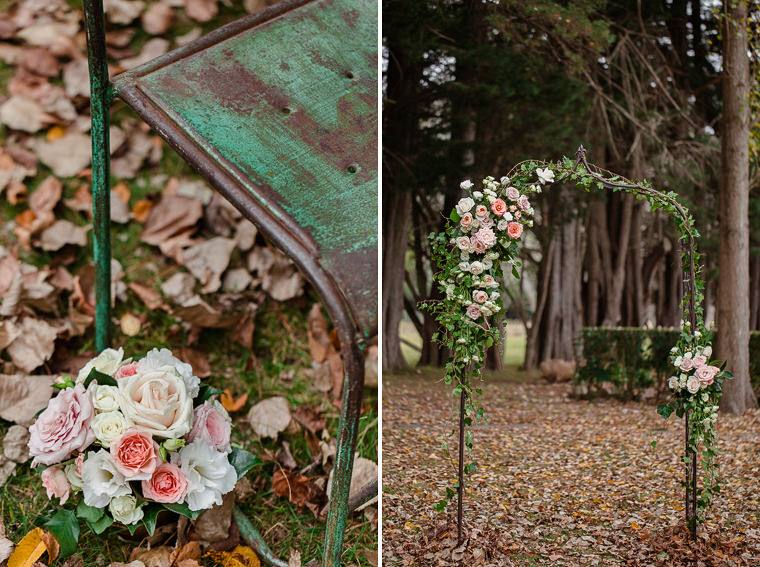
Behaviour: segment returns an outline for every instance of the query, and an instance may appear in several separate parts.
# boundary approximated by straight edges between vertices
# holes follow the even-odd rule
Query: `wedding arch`
[[[697,524],[702,522],[715,494],[719,492],[715,424],[723,380],[732,377],[718,361],[711,361],[711,336],[703,322],[701,267],[695,241],[699,236],[689,211],[680,203],[675,193],[655,190],[647,181],[635,182],[589,164],[584,146],[579,146],[574,160],[567,158],[557,161],[523,161],[498,180],[487,176],[478,190],[469,179],[459,185],[468,195],[458,201],[443,232],[430,234],[436,268],[435,279],[445,299],[425,302],[420,306],[434,314],[441,330],[432,337],[452,354],[445,364],[445,383],[453,385],[453,394],[459,397],[459,450],[457,491],[448,489],[446,496],[435,506],[442,510],[456,495],[458,543],[462,542],[464,476],[474,465],[465,465],[464,449],[472,450],[472,437],[467,428],[475,420],[484,420],[484,410],[473,396],[472,381],[480,376],[486,350],[499,340],[499,329],[490,324],[490,319],[504,308],[499,290],[505,265],[510,265],[513,277],[519,278],[519,242],[525,230],[533,227],[533,210],[529,196],[552,184],[571,183],[588,191],[597,190],[625,191],[649,202],[652,210],[663,209],[673,220],[681,241],[683,273],[682,306],[683,312],[680,338],[669,352],[673,373],[668,382],[672,395],[669,402],[658,406],[657,412],[666,419],[673,413],[684,419],[685,516],[691,537],[696,538]],[[697,454],[701,445],[702,487],[698,486]]]

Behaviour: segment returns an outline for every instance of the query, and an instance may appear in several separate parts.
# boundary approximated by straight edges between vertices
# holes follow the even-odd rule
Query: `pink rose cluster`
[[[719,367],[709,364],[709,358],[712,353],[712,349],[709,345],[703,348],[679,354],[674,351],[673,364],[680,372],[670,378],[668,384],[671,389],[677,392],[686,391],[690,394],[695,394],[711,385],[720,371]]]
[[[466,181],[461,184],[461,188],[468,192],[468,196],[459,200],[455,207],[458,223],[453,241],[460,254],[459,270],[474,276],[468,298],[463,294],[457,296],[457,301],[464,306],[466,316],[473,321],[489,316],[499,311],[501,307],[498,298],[482,289],[498,286],[494,281],[493,272],[485,273],[510,257],[507,248],[511,242],[522,237],[524,226],[533,226],[529,217],[534,213],[528,197],[515,187],[510,185],[507,176],[498,181],[490,177],[483,179],[483,191],[476,191],[472,182]],[[454,295],[452,282],[446,295],[451,299]],[[544,174],[550,177],[551,171],[547,168]],[[530,191],[539,191],[535,186],[531,186]],[[472,259],[471,255],[484,256]]]
[[[139,523],[145,514],[143,508],[152,503],[186,505],[190,511],[198,511],[222,503],[222,495],[232,491],[237,481],[237,472],[230,462],[231,420],[221,405],[201,393],[200,382],[189,365],[175,358],[168,349],[154,349],[138,361],[124,360],[123,349],[107,349],[84,366],[75,380],[70,377],[61,378],[56,385],[60,390],[30,428],[29,451],[34,458],[33,465],[47,465],[40,475],[49,498],[58,497],[62,505],[74,494],[81,494],[87,507],[105,508],[114,521],[127,525]]]

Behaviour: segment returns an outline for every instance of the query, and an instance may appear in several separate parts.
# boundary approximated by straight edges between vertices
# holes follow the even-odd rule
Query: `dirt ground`
[[[455,502],[439,514],[432,506],[444,496],[446,487],[455,488],[457,437],[447,437],[458,421],[450,386],[443,384],[438,370],[383,376],[383,565],[477,565],[532,566],[536,565],[661,566],[760,566],[760,411],[751,411],[742,416],[721,416],[717,424],[721,455],[722,494],[717,497],[696,542],[689,542],[681,523],[684,515],[682,479],[683,422],[673,416],[668,422],[658,415],[654,405],[607,400],[590,402],[571,399],[569,386],[491,378],[483,383],[481,400],[490,418],[489,424],[473,426],[475,471],[465,481],[466,544],[456,547]],[[441,447],[441,435],[448,441],[452,459],[447,458]]]

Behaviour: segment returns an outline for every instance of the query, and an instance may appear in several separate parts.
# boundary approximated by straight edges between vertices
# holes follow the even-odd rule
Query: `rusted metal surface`
[[[371,335],[377,323],[377,4],[372,0],[305,1],[282,2],[114,79],[116,93],[264,232],[267,237],[289,253],[310,276],[313,263],[330,274],[359,328]]]
[[[292,258],[309,278],[326,305],[342,346],[345,372],[331,500],[325,534],[324,565],[340,566],[343,536],[349,511],[348,499],[363,391],[365,339],[376,333],[378,300],[377,197],[377,3],[373,0],[286,0],[257,14],[224,27],[188,45],[114,79],[114,91],[207,180],[261,230],[265,237]],[[263,541],[257,541],[277,565]]]
[[[84,7],[88,54],[91,100],[92,178],[93,213],[93,236],[94,260],[96,268],[95,277],[95,342],[97,351],[101,351],[110,345],[111,271],[110,210],[109,133],[111,93],[108,75],[105,44],[103,7],[102,0],[84,0]]]

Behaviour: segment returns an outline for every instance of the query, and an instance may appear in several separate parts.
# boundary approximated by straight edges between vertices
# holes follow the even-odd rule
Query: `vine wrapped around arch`
[[[519,242],[525,231],[533,226],[530,197],[553,183],[572,183],[587,190],[625,191],[648,201],[653,210],[662,209],[673,218],[683,249],[682,258],[684,275],[682,335],[669,356],[674,371],[668,382],[672,399],[658,407],[658,413],[667,419],[673,413],[686,418],[686,451],[687,520],[693,533],[720,488],[717,473],[717,445],[715,426],[723,380],[732,377],[718,361],[712,361],[711,333],[705,327],[703,319],[701,270],[695,240],[699,237],[690,214],[678,201],[676,193],[656,191],[647,181],[637,183],[588,165],[582,145],[574,160],[521,162],[498,181],[491,177],[484,178],[480,190],[469,179],[460,185],[468,195],[458,201],[443,232],[430,234],[437,271],[433,276],[446,299],[426,302],[420,306],[433,314],[442,329],[432,337],[452,354],[445,364],[445,382],[453,385],[453,395],[463,397],[464,425],[484,419],[484,410],[473,397],[472,379],[479,377],[486,351],[499,340],[499,330],[491,325],[490,318],[503,310],[500,288],[505,267],[511,266],[512,276],[519,278]],[[700,453],[701,457],[703,487],[697,488],[696,457]],[[462,440],[469,451],[473,447],[469,430]],[[437,506],[441,510],[447,503],[444,498]],[[453,498],[453,491],[448,490],[447,499]]]

